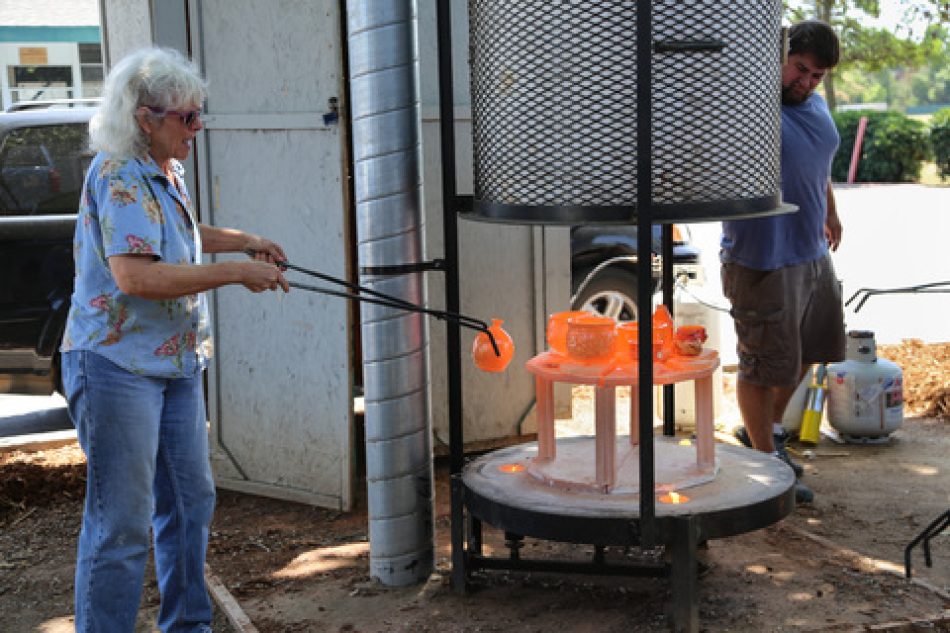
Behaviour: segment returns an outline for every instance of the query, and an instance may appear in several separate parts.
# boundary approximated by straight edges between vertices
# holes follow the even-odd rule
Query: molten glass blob
[[[472,356],[474,364],[480,369],[487,372],[504,372],[513,357],[515,348],[512,338],[502,327],[503,321],[499,319],[493,319],[489,329],[497,344],[500,355],[495,352],[488,335],[484,332],[479,332],[473,341]]]

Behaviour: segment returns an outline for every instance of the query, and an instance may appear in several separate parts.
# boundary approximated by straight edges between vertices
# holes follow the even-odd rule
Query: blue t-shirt
[[[96,352],[131,372],[157,377],[174,378],[191,376],[203,369],[211,352],[211,341],[207,306],[203,294],[192,294],[173,299],[153,300],[127,295],[119,289],[109,267],[108,256],[128,254],[147,254],[170,264],[195,264],[200,262],[200,237],[185,186],[182,166],[174,160],[176,187],[151,158],[118,159],[100,152],[92,161],[85,180],[77,219],[74,249],[75,285],[61,350],[88,350]]]
[[[770,270],[817,260],[827,253],[828,247],[824,232],[827,207],[827,186],[830,178],[832,161],[841,140],[824,99],[814,92],[806,101],[798,105],[783,105],[781,109],[781,188],[784,201],[799,207],[797,212],[753,219],[724,221],[721,243],[721,262],[734,263],[757,270]]]

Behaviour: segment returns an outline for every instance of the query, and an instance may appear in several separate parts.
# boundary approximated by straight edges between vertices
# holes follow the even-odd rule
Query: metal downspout
[[[423,262],[424,227],[422,189],[421,122],[418,77],[417,13],[415,0],[347,0],[346,9],[358,251],[360,267]],[[390,586],[402,586],[426,579],[432,573],[434,558],[433,503],[428,355],[428,325],[423,315],[363,303],[361,307],[365,401],[366,461],[371,576]],[[361,284],[420,305],[425,305],[424,281],[420,272],[386,277],[361,275]]]

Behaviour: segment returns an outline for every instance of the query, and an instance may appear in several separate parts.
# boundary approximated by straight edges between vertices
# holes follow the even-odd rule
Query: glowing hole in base
[[[678,442],[679,446],[691,446],[692,444],[690,440],[688,439],[684,439]]]
[[[516,473],[525,471],[525,466],[521,464],[505,464],[498,467],[499,471],[506,473]]]
[[[658,497],[658,499],[661,503],[672,504],[682,504],[687,502],[691,499],[685,495],[675,492],[671,491]]]

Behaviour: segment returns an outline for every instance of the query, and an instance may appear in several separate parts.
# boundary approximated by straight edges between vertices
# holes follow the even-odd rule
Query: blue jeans
[[[87,483],[83,521],[79,539],[75,581],[76,632],[129,632],[134,631],[150,544],[150,526],[154,534],[154,559],[162,599],[157,623],[163,632],[210,631],[211,607],[203,576],[209,529],[216,497],[210,466],[201,374],[189,378],[165,379],[132,374],[94,352],[72,351],[62,354],[63,378],[70,414],[87,461]]]

